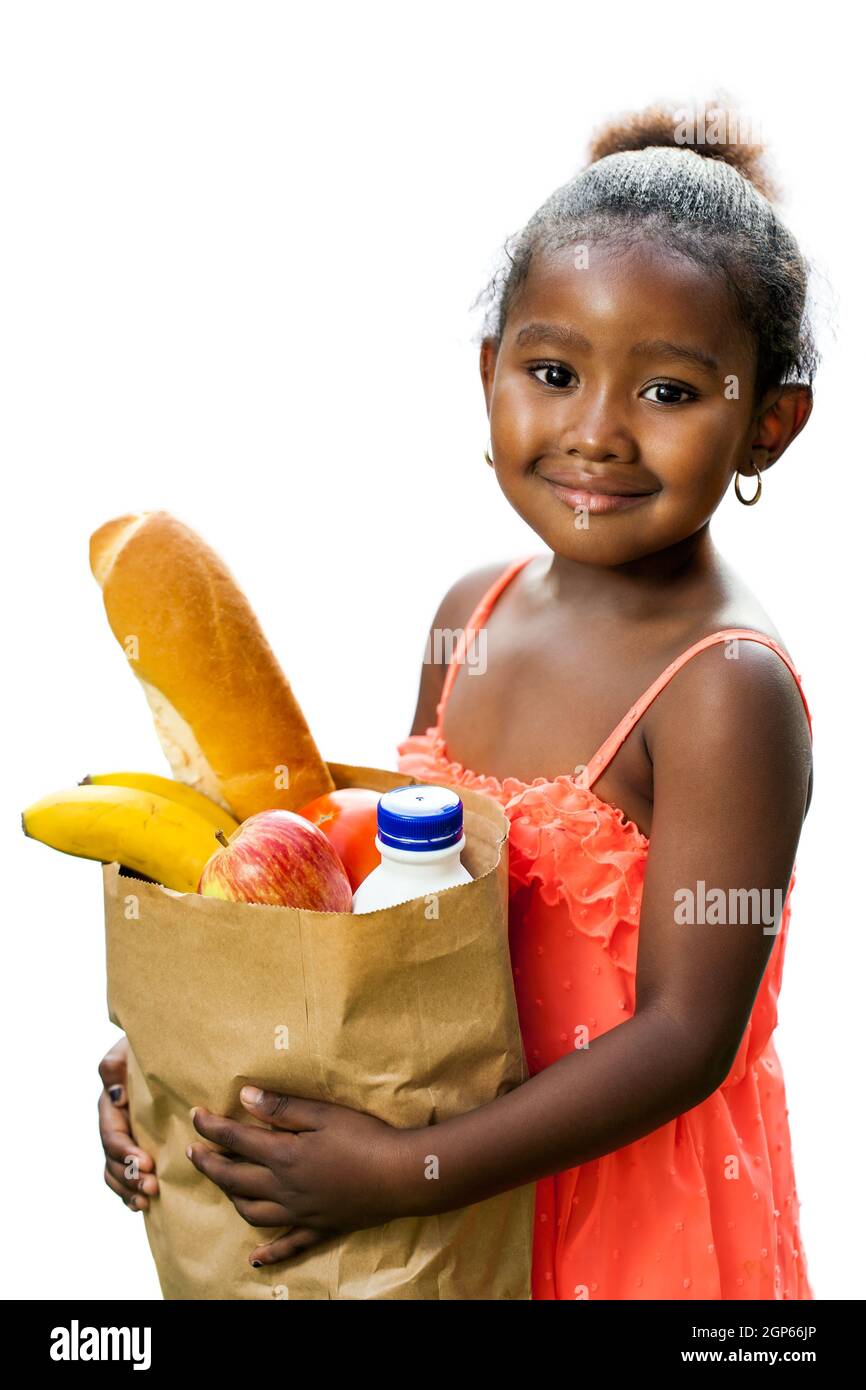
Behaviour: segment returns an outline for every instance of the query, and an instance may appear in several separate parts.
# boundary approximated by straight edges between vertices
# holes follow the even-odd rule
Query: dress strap
[[[437,733],[441,735],[442,725],[446,705],[460,666],[463,662],[467,647],[475,638],[477,632],[483,628],[497,599],[508,584],[525,565],[537,555],[533,554],[518,559],[510,563],[484,594],[473,611],[466,626],[461,632],[447,669],[440,699],[436,707],[437,719],[436,727]]]
[[[688,648],[667,667],[631,708],[604,742],[588,764],[585,776],[580,781],[589,789],[608,765],[629,733],[651,703],[677,672],[690,658],[711,645],[733,639],[754,640],[768,646],[779,655],[793,675],[801,695],[809,726],[810,738],[812,734],[812,719],[800,677],[791,660],[780,644],[766,634],[750,629],[733,627],[720,630],[701,639]]]

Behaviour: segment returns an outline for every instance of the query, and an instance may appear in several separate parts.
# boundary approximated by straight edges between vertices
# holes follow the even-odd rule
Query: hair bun
[[[613,118],[593,134],[588,153],[590,164],[612,154],[655,147],[672,147],[688,149],[701,156],[725,162],[733,167],[769,200],[776,201],[781,192],[766,166],[766,153],[762,143],[753,137],[752,124],[723,100],[688,107],[658,104]]]

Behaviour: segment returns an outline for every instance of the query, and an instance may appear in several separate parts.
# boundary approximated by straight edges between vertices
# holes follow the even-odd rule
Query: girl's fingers
[[[236,1158],[227,1157],[201,1144],[193,1144],[187,1147],[187,1156],[194,1166],[232,1198],[241,1197],[266,1200],[270,1198],[274,1185],[274,1178],[271,1170],[260,1164],[246,1162]]]
[[[150,1195],[156,1195],[159,1189],[158,1180],[153,1173],[142,1174],[127,1161],[122,1162],[112,1158],[106,1158],[106,1168],[120,1183],[124,1184],[128,1195],[139,1193]]]
[[[142,1211],[149,1209],[149,1201],[147,1197],[141,1194],[134,1194],[110,1172],[106,1164],[104,1175],[107,1186],[120,1197],[131,1210]]]
[[[131,1131],[126,1093],[128,1041],[123,1035],[100,1062],[99,1071],[103,1086],[98,1105],[100,1137],[106,1157],[104,1176],[106,1184],[133,1211],[149,1210],[149,1196],[158,1193],[158,1182],[153,1172],[154,1164],[152,1157],[135,1144]]]
[[[272,1242],[258,1246],[250,1254],[249,1261],[255,1267],[277,1264],[328,1239],[337,1233],[333,1231],[320,1231],[296,1225],[293,1229],[278,1237]]]
[[[191,1110],[194,1127],[205,1139],[234,1154],[264,1166],[272,1156],[275,1137],[273,1129],[234,1121],[228,1117],[213,1114],[199,1105]]]
[[[103,1148],[107,1156],[122,1162],[133,1159],[139,1172],[153,1172],[153,1161],[151,1157],[131,1142],[130,1134],[123,1131],[109,1131],[101,1133]]]
[[[105,1088],[107,1088],[116,1084],[125,1084],[126,1080],[128,1051],[128,1040],[124,1034],[112,1047],[99,1064],[99,1074]]]
[[[240,1198],[232,1199],[234,1207],[246,1222],[255,1227],[267,1227],[276,1228],[288,1226],[292,1223],[292,1214],[281,1204],[269,1201],[259,1201]]]
[[[122,1159],[128,1155],[134,1156],[137,1160],[139,1169],[143,1172],[153,1170],[153,1159],[135,1143],[130,1130],[128,1111],[113,1104],[106,1090],[100,1094],[98,1109],[100,1137],[106,1154],[114,1158]]]
[[[273,1127],[295,1132],[321,1128],[325,1108],[318,1102],[277,1092],[269,1091],[247,1084],[241,1089],[240,1096],[243,1106],[251,1113],[265,1120]]]

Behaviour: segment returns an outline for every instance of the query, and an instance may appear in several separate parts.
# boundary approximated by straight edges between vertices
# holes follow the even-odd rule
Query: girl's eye
[[[537,364],[529,369],[532,375],[543,384],[558,389],[566,389],[571,382],[562,380],[563,377],[573,378],[574,374],[560,363],[550,362]],[[539,377],[539,373],[544,373],[543,377]],[[551,379],[556,377],[560,379]]]
[[[696,398],[695,393],[682,386],[672,382],[655,383],[647,388],[647,392],[657,392],[662,394],[656,397],[654,403],[666,405],[677,405]]]

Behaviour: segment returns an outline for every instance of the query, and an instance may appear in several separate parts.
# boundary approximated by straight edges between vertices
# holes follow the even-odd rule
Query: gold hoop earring
[[[752,498],[748,499],[741,494],[739,486],[739,479],[741,475],[738,470],[735,475],[735,492],[740,502],[748,506],[754,505],[759,499],[761,495],[762,486],[760,470],[756,467],[755,474],[757,481],[756,491]]]
[[[486,463],[492,467],[495,467],[493,458],[490,456],[489,447],[489,442],[487,447],[485,448],[484,452],[484,456]]]

